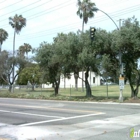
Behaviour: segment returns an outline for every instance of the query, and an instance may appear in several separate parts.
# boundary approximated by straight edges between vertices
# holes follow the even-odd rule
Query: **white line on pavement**
[[[17,114],[28,115],[32,116],[45,117],[57,118],[62,119],[66,117],[53,116],[43,115],[29,113],[17,112],[4,110],[0,110],[0,112],[9,113]]]
[[[18,125],[21,126],[28,126],[33,125],[46,123],[51,122],[61,121],[66,120],[80,118],[93,116],[106,114],[107,113],[100,112],[98,113],[91,114],[85,115],[75,116],[71,117],[63,118],[58,119],[50,120],[43,121],[30,123]]]

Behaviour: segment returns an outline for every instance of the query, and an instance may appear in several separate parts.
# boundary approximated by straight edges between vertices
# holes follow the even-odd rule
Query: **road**
[[[99,140],[129,140],[130,129],[132,128],[136,131],[140,131],[140,104],[132,104],[106,103],[101,103],[79,102],[55,101],[41,100],[19,99],[0,98],[0,140],[60,140],[94,140],[92,139]],[[137,137],[133,139],[138,139]]]

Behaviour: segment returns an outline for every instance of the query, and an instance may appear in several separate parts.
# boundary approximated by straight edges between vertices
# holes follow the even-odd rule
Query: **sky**
[[[13,45],[13,39],[14,31],[9,23],[9,17],[14,17],[15,14],[22,15],[27,20],[26,27],[22,29],[19,35],[16,35],[16,44],[15,48],[17,49],[22,45],[25,43],[31,44],[32,48],[38,48],[40,44],[41,43],[45,41],[49,43],[52,43],[53,39],[53,37],[56,37],[58,33],[64,32],[62,33],[76,32],[82,29],[82,21],[76,14],[78,8],[77,5],[77,0],[0,0],[0,28],[2,28],[7,31],[9,35],[7,40],[4,43],[3,41],[2,50],[6,49],[4,50],[12,51]],[[118,20],[121,19],[126,20],[124,19],[130,18],[134,15],[140,22],[140,0],[92,0],[96,5],[96,7],[100,9],[109,15],[115,22],[119,27],[119,23]],[[85,26],[85,30],[89,30],[90,27],[100,28],[109,31],[116,29],[116,27],[114,23],[103,13],[99,11],[98,11],[92,19],[89,19],[88,23]]]

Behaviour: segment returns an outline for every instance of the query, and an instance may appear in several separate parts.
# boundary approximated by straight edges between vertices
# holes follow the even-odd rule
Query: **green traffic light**
[[[92,41],[94,40],[96,29],[94,27],[90,27],[90,37]]]

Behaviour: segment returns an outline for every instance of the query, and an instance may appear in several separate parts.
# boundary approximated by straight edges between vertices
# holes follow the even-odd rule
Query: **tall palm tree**
[[[22,15],[17,15],[17,14],[13,17],[9,17],[9,23],[12,27],[14,30],[13,46],[13,58],[15,55],[15,38],[16,34],[19,34],[22,28],[26,26],[26,18],[22,17]],[[13,84],[14,82],[15,77],[14,79],[14,73],[15,69],[14,68],[14,63],[13,65]],[[14,93],[14,88],[12,88],[13,90]]]
[[[26,18],[22,17],[22,15],[17,15],[17,14],[13,17],[9,17],[9,24],[11,25],[14,30],[13,46],[13,57],[15,53],[15,38],[16,34],[19,34],[22,28],[26,26]]]
[[[8,34],[4,29],[0,28],[0,53],[1,53],[3,41],[4,41],[8,38]]]
[[[82,20],[82,33],[84,30],[84,23],[85,25],[88,21],[88,19],[94,17],[94,12],[97,12],[98,9],[94,6],[96,6],[95,3],[91,2],[91,0],[84,0],[82,1],[78,0],[77,4],[78,6],[77,16],[78,14],[79,16]]]
[[[77,16],[78,14],[79,16],[82,20],[82,34],[84,31],[84,23],[85,25],[88,21],[88,19],[94,17],[94,12],[97,12],[97,8],[94,6],[96,6],[95,3],[91,2],[91,0],[82,0],[84,1],[78,0],[77,4],[78,6]],[[82,91],[84,91],[84,85],[83,80],[82,81]],[[83,69],[82,71],[82,79],[83,79],[84,75],[83,77]]]

